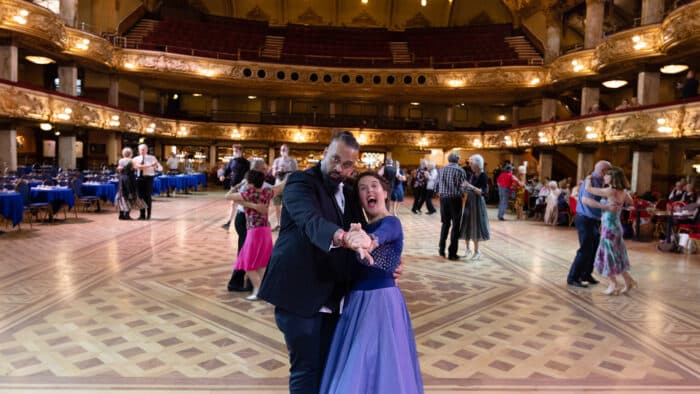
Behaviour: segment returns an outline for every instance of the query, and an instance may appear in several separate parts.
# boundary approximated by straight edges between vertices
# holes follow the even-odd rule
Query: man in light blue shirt
[[[596,284],[599,282],[592,277],[593,265],[600,238],[600,234],[599,230],[601,218],[601,210],[598,208],[593,208],[588,206],[583,203],[583,196],[587,197],[600,201],[601,197],[595,196],[586,191],[584,182],[580,188],[578,196],[578,202],[575,223],[578,234],[580,246],[570,269],[567,280],[567,284],[572,286],[585,288],[589,286],[581,282],[587,282],[592,285]],[[596,163],[594,171],[591,175],[591,185],[594,187],[603,187],[603,178],[612,165],[607,161],[602,160]]]

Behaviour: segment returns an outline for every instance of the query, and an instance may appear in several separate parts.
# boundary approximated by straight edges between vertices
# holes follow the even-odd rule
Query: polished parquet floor
[[[119,222],[113,208],[101,213],[85,213],[51,224],[22,225],[22,230],[8,229],[0,237],[0,393],[143,393],[166,392],[211,393],[285,393],[288,370],[286,348],[273,320],[273,308],[265,303],[245,301],[245,294],[227,292],[225,288],[234,259],[236,232],[220,228],[229,206],[220,191],[155,199],[152,221]],[[406,270],[399,283],[411,312],[427,393],[453,393],[700,392],[700,255],[659,254],[652,243],[627,242],[638,288],[626,296],[611,297],[600,294],[606,284],[590,289],[575,289],[565,286],[565,277],[578,245],[574,229],[548,227],[536,221],[491,221],[492,239],[482,245],[484,257],[479,261],[448,261],[437,256],[439,216],[412,215],[407,202],[400,212],[406,239],[404,254]]]

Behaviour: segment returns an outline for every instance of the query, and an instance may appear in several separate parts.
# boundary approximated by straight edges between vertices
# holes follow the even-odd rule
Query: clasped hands
[[[373,250],[378,246],[376,240],[371,237],[364,231],[359,223],[352,223],[348,232],[343,233],[343,243],[346,248],[351,249],[358,253],[360,259],[367,259],[370,265],[374,265],[374,261],[370,253]]]

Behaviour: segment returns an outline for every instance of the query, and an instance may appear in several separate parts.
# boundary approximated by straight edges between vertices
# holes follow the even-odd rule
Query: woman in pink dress
[[[271,229],[268,219],[267,209],[262,213],[255,209],[246,207],[244,211],[246,219],[247,236],[236,261],[235,270],[244,270],[253,285],[253,292],[246,298],[252,301],[258,299],[257,294],[261,281],[270,258],[273,246]],[[263,187],[265,174],[259,171],[251,170],[246,174],[247,187],[244,192],[227,194],[227,198],[239,203],[243,202],[260,206],[268,207],[274,193],[271,188]]]

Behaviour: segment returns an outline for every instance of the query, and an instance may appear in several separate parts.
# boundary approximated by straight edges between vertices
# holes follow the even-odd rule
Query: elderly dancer
[[[152,211],[152,200],[154,176],[156,171],[162,171],[162,167],[155,156],[148,154],[148,147],[145,143],[138,146],[139,155],[134,158],[132,162],[137,173],[136,184],[138,195],[145,203],[145,208],[140,209],[140,213],[139,220],[150,220]]]
[[[469,162],[472,172],[469,182],[466,187],[467,193],[467,200],[464,209],[460,232],[462,238],[465,239],[468,252],[466,257],[472,260],[478,260],[482,257],[479,248],[479,241],[485,241],[490,239],[488,218],[485,201],[485,197],[488,192],[488,177],[484,170],[484,160],[481,155],[475,154],[470,157]],[[470,239],[474,245],[473,251],[469,246]]]
[[[572,264],[567,279],[567,284],[572,286],[584,288],[588,287],[583,281],[595,286],[598,282],[592,275],[595,254],[598,248],[600,235],[599,230],[601,222],[601,209],[584,204],[578,204],[575,220],[575,224],[578,234],[580,247]],[[597,188],[603,188],[604,176],[611,167],[611,164],[607,161],[602,160],[596,163],[594,171],[591,175],[590,180],[590,186]],[[587,197],[596,201],[600,202],[601,197],[594,195],[585,190],[587,183],[582,185],[579,190],[578,201],[583,201],[583,197]]]
[[[448,158],[449,164],[439,170],[437,183],[435,191],[440,194],[440,202],[441,220],[442,224],[439,245],[439,255],[445,258],[445,251],[447,236],[450,232],[450,244],[448,250],[448,259],[453,260],[458,260],[458,246],[462,213],[462,190],[467,180],[465,171],[459,166],[460,156],[455,153],[449,153]]]

